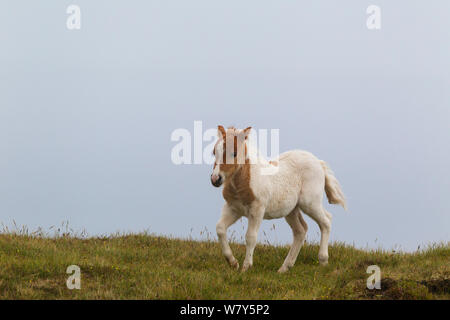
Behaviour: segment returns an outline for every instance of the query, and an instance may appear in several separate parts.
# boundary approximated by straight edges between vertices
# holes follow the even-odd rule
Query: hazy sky
[[[91,234],[106,234],[117,231],[134,232],[146,230],[165,235],[198,237],[204,227],[214,234],[223,201],[220,190],[210,186],[210,165],[173,165],[170,155],[175,143],[169,139],[176,128],[185,128],[192,132],[195,119],[203,122],[204,129],[220,124],[280,130],[280,152],[298,148],[310,151],[328,162],[338,177],[348,198],[349,213],[336,206],[327,206],[333,217],[332,239],[372,247],[415,249],[419,244],[450,240],[450,36],[450,1],[236,1],[179,1],[31,1],[7,0],[0,3],[0,222],[46,228],[67,220],[76,231],[84,228]],[[291,242],[291,232],[284,220],[264,221],[259,240],[281,243]],[[68,30],[66,9],[71,3],[81,7],[81,30]],[[381,7],[381,30],[368,30],[366,9],[371,3]],[[318,226],[308,218],[310,241],[318,238]],[[243,222],[232,228],[239,239],[243,233]]]

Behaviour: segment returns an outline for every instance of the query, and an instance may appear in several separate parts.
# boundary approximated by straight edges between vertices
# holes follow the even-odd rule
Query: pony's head
[[[241,166],[248,162],[248,157],[247,142],[251,129],[251,127],[241,130],[231,127],[225,130],[223,126],[219,125],[218,128],[218,139],[213,152],[215,157],[215,161],[213,171],[211,175],[211,183],[216,187],[220,187],[228,177],[232,176]]]

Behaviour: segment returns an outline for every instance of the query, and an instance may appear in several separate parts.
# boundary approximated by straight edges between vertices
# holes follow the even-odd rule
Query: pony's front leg
[[[231,208],[226,203],[222,210],[221,217],[216,226],[216,230],[218,237],[220,243],[222,248],[222,252],[231,267],[237,269],[239,268],[239,264],[235,257],[233,256],[232,251],[228,243],[227,238],[227,229],[241,217],[233,212]]]
[[[265,207],[257,205],[259,206],[254,206],[249,210],[248,219],[248,227],[246,235],[246,254],[243,265],[242,270],[244,272],[253,265],[253,253],[256,245],[259,228],[263,219]]]

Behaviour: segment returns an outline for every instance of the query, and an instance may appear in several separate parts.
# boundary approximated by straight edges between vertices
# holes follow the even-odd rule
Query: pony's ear
[[[218,128],[218,135],[219,139],[224,139],[226,134],[226,132],[223,126],[221,125],[219,125]]]
[[[247,127],[247,128],[243,130],[244,139],[247,139],[251,131],[252,127]]]

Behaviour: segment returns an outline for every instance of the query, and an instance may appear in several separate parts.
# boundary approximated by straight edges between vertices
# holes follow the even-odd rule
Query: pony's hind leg
[[[318,257],[320,265],[326,265],[328,262],[328,243],[331,230],[331,215],[323,207],[321,201],[317,202],[302,203],[301,210],[310,217],[317,222],[321,231],[321,235],[319,253]]]
[[[299,208],[297,207],[287,216],[285,218],[286,222],[288,223],[291,228],[293,232],[293,242],[289,251],[288,255],[287,255],[283,264],[278,271],[279,273],[283,273],[287,271],[292,267],[293,267],[298,256],[300,250],[304,243],[306,236],[307,229],[307,225],[302,216]]]

